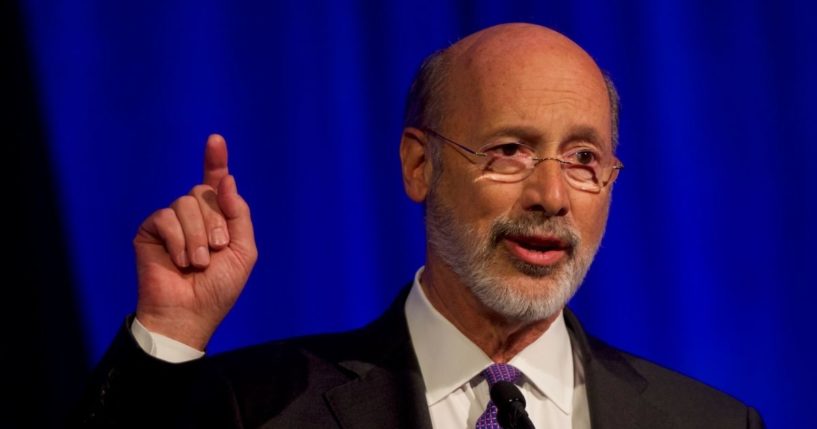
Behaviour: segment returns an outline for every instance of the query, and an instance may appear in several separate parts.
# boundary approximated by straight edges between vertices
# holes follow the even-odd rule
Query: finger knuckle
[[[184,195],[175,200],[172,206],[175,209],[186,208],[196,204],[196,198],[190,195]]]
[[[203,195],[208,192],[214,192],[214,190],[211,186],[204,184],[198,184],[191,189],[190,194],[193,195]]]
[[[158,210],[153,214],[155,224],[165,224],[176,221],[176,216],[174,212],[171,208],[165,208]]]
[[[247,218],[251,217],[251,212],[250,207],[244,199],[240,199],[238,205],[237,203],[237,207],[242,216],[249,217]]]

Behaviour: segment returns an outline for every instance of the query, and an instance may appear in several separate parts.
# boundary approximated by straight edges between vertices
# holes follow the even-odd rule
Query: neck
[[[479,301],[451,270],[429,260],[421,276],[421,287],[434,308],[483,351],[495,363],[507,363],[517,354],[541,336],[559,316],[560,311],[546,319],[530,322],[523,322],[509,319],[488,308]]]

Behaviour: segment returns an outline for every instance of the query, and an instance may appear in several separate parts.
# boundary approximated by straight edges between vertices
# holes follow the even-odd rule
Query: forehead
[[[452,132],[473,137],[490,133],[494,130],[505,128],[523,128],[540,131],[542,138],[557,139],[570,128],[582,127],[595,129],[604,141],[610,141],[611,135],[610,107],[607,90],[602,74],[591,58],[572,42],[548,43],[544,41],[528,43],[511,39],[511,42],[470,47],[455,55],[451,63],[451,72],[444,96],[445,115],[444,126]]]

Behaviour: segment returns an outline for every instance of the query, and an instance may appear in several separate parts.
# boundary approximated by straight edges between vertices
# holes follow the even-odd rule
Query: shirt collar
[[[433,307],[425,295],[419,281],[423,266],[416,273],[413,285],[406,302],[405,311],[410,335],[426,388],[426,397],[429,407],[438,402],[471,380],[492,363],[491,359]],[[568,414],[572,412],[574,374],[571,345],[563,317],[561,313],[548,330],[535,341],[511,359],[510,364],[518,368],[532,385],[549,399],[562,411]]]

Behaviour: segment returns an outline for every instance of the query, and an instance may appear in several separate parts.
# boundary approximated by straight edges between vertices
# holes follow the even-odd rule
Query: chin
[[[556,266],[529,266],[522,270],[514,266],[511,273],[493,274],[479,270],[468,274],[462,279],[464,283],[483,305],[510,321],[529,323],[548,319],[560,312],[578,289],[584,276],[584,272],[578,273],[566,264],[560,264]]]

